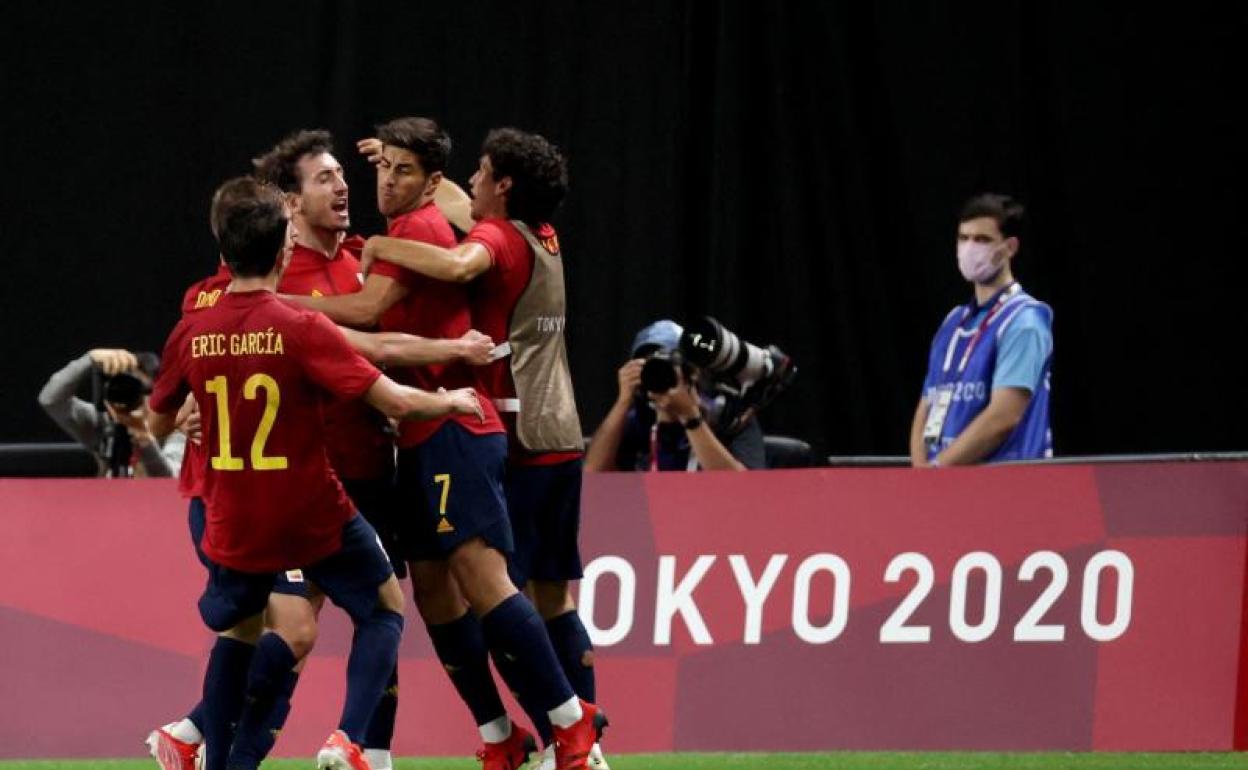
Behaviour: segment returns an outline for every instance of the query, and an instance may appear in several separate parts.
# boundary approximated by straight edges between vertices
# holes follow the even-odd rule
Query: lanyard
[[[1022,287],[1015,281],[999,293],[992,307],[987,313],[972,336],[960,360],[958,368],[959,373],[964,371],[969,359],[980,339],[995,316]],[[965,307],[959,323],[959,329],[971,314],[971,308]],[[947,356],[944,371],[948,372],[948,368],[951,361],[951,356]],[[956,344],[956,334],[950,344]]]

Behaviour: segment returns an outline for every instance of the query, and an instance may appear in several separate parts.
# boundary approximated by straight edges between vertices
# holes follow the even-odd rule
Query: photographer
[[[586,470],[740,470],[764,468],[765,459],[763,433],[754,414],[762,404],[749,405],[745,399],[725,395],[710,387],[709,373],[683,360],[681,355],[683,328],[670,320],[660,320],[642,330],[633,341],[630,360],[618,370],[619,396],[593,437],[586,456]],[[660,392],[646,391],[642,383],[647,360],[657,373],[670,367],[675,384]],[[783,368],[777,368],[775,382],[786,384],[793,370],[785,358]],[[770,398],[780,389],[772,388]]]
[[[158,357],[149,353],[136,354],[120,349],[93,349],[52,375],[39,394],[39,404],[61,428],[93,453],[100,463],[101,474],[113,477],[145,476],[150,477],[169,477],[177,475],[185,445],[185,435],[175,432],[161,446],[146,429],[147,393],[159,364]],[[94,403],[78,398],[75,394],[86,378],[91,378]]]

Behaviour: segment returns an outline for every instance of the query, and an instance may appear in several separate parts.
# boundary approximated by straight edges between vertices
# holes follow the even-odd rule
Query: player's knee
[[[314,616],[310,612],[307,616],[285,617],[272,624],[272,630],[280,636],[290,648],[292,653],[296,659],[301,659],[307,656],[316,644],[318,633],[318,625]]]
[[[470,606],[479,616],[483,616],[517,591],[507,572],[505,557],[500,552],[478,539],[464,544],[452,554],[450,561],[451,570]]]
[[[313,622],[305,622],[297,625],[290,629],[283,636],[295,657],[301,659],[307,656],[313,648],[317,639],[317,624]]]
[[[567,581],[541,581],[535,580],[529,582],[526,591],[532,599],[537,610],[544,620],[549,620],[574,610],[575,604]]]
[[[401,585],[395,576],[391,575],[388,580],[379,587],[378,594],[378,607],[401,616],[404,610],[405,600]]]
[[[467,606],[454,583],[442,583],[441,591],[436,587],[425,585],[415,589],[413,593],[414,602],[422,619],[426,624],[435,625],[452,622],[463,614]]]

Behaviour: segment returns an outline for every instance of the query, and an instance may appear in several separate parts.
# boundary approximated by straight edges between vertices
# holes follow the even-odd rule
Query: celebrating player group
[[[208,573],[198,612],[216,636],[204,675],[202,698],[185,716],[151,732],[146,742],[163,770],[256,770],[271,749],[316,636],[325,597],[348,614],[354,625],[341,720],[315,756],[319,769],[390,770],[392,733],[420,726],[396,724],[399,643],[404,629],[404,578],[440,661],[479,729],[485,770],[607,768],[597,741],[608,721],[595,702],[592,645],[573,604],[568,582],[582,576],[578,540],[583,435],[575,406],[564,338],[566,311],[561,253],[550,221],[567,188],[566,160],[543,136],[506,128],[489,132],[467,194],[444,176],[452,141],[433,120],[407,116],[383,124],[356,148],[376,168],[376,204],[388,223],[385,236],[350,236],[348,185],[327,131],[295,131],[255,160],[253,173],[223,182],[212,198],[209,221],[221,255],[217,272],[185,291],[181,319],[168,338],[151,400],[150,429],[159,438],[181,429],[190,437],[178,488],[189,501],[189,525],[196,554]],[[533,732],[511,721],[490,670],[490,659],[532,722]]]

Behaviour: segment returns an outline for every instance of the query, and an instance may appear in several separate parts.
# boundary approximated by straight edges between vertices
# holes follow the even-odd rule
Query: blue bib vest
[[[993,388],[993,378],[1001,336],[1020,311],[1030,308],[1039,310],[1051,329],[1053,313],[1050,307],[1026,294],[1017,283],[1000,292],[981,309],[970,305],[957,307],[946,317],[933,342],[929,359],[927,400],[934,409],[939,389],[946,388],[951,391],[951,399],[938,441],[927,443],[927,456],[929,461],[957,438],[988,404]],[[1020,422],[999,448],[983,461],[990,462],[1044,458],[1052,456],[1052,440],[1050,428],[1050,374],[1052,353],[1044,362],[1040,380],[1033,391],[1031,400]]]

